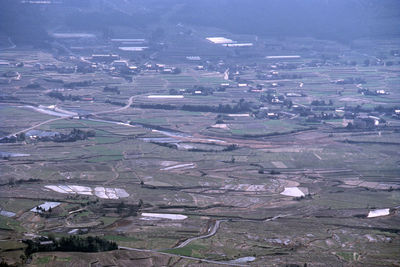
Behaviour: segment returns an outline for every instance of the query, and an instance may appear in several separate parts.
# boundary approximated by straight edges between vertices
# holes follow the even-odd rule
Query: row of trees
[[[324,101],[326,100],[313,100],[311,103],[312,106],[329,106],[327,105],[331,106],[333,105],[333,101],[331,100],[329,100],[327,104],[327,102]]]
[[[16,143],[18,141],[24,141],[26,137],[25,138],[25,133],[21,133],[19,134],[7,137],[4,137],[0,139],[0,143]]]
[[[118,87],[116,86],[106,86],[103,88],[103,92],[110,92],[118,94],[120,94],[120,91]]]
[[[46,238],[45,240],[25,240],[23,241],[27,246],[24,253],[28,256],[32,254],[37,252],[60,251],[90,252],[97,252],[114,250],[118,249],[117,243],[110,241],[106,240],[96,236],[96,237],[89,236],[87,237],[83,237],[72,235],[73,236],[63,237],[58,240],[53,237]]]
[[[76,82],[72,82],[66,83],[65,82],[64,87],[68,88],[83,87],[89,86],[93,83],[90,81],[80,81]]]
[[[140,108],[149,109],[153,109],[176,110],[180,110],[198,112],[203,112],[226,113],[234,113],[247,112],[251,111],[251,107],[252,107],[251,103],[241,99],[238,103],[233,105],[227,104],[224,105],[220,104],[218,106],[204,105],[188,105],[186,104],[181,106],[166,104],[147,104],[141,103],[143,104],[133,105]]]
[[[95,136],[95,132],[94,130],[84,131],[79,129],[75,129],[75,128],[68,134],[60,134],[56,135],[53,137],[43,137],[39,139],[46,142],[48,138],[50,140],[48,141],[61,142],[73,142],[79,140],[84,140],[88,138],[89,137],[93,137]]]
[[[93,130],[86,131],[74,128],[70,133],[66,134],[61,133],[53,136],[48,136],[40,137],[39,136],[37,140],[41,141],[66,142],[73,142],[79,140],[85,140],[89,137],[95,137],[95,131]],[[27,140],[26,139],[26,137],[25,133],[21,133],[14,136],[5,137],[0,139],[0,143],[14,143]]]
[[[60,92],[54,91],[52,91],[48,93],[47,96],[58,99],[62,101],[68,100],[71,101],[78,101],[82,99],[81,96],[74,95],[68,94],[70,95],[64,95]]]

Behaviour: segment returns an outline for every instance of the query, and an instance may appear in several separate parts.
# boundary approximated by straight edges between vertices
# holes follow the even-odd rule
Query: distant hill
[[[286,0],[203,0],[199,1],[189,0],[181,10],[175,15],[174,20],[179,22],[224,28],[232,32],[255,34],[263,36],[308,36],[327,39],[348,40],[363,37],[383,37],[400,36],[400,1],[396,0]]]
[[[175,24],[179,22],[186,24],[217,27],[236,33],[242,33],[278,37],[305,36],[343,41],[347,41],[362,37],[387,37],[400,36],[400,0],[394,0],[146,0],[63,0],[61,4],[47,5],[22,4],[16,0],[0,0],[0,34],[12,37],[14,42],[39,43],[49,38],[47,31],[56,27],[69,30],[77,30],[106,31],[108,27],[125,26],[143,29],[159,24],[164,23],[164,15],[168,13],[168,21]]]
[[[45,41],[49,39],[46,28],[46,16],[42,14],[42,8],[38,5],[25,5],[16,0],[0,0],[0,34],[7,37],[11,37],[14,43],[22,43],[36,45],[41,45]]]

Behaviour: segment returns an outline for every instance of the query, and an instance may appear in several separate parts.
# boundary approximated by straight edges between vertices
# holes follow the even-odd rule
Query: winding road
[[[132,96],[128,99],[128,103],[124,106],[120,108],[114,110],[104,111],[96,112],[88,114],[89,115],[99,115],[108,113],[112,113],[122,111],[127,109],[131,106],[133,102],[134,96]]]
[[[179,245],[174,248],[182,248],[186,246],[190,243],[196,240],[208,238],[214,235],[215,235],[219,228],[221,223],[223,222],[227,222],[229,220],[217,220],[215,224],[211,227],[208,229],[208,233],[205,235],[195,237],[191,238],[188,239]]]

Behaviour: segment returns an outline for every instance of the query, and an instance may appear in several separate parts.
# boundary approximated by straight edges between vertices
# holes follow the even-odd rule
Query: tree
[[[178,95],[178,90],[173,88],[172,87],[169,91],[169,94],[172,95]]]
[[[17,141],[25,141],[26,137],[26,134],[23,132],[19,134],[17,134],[16,138],[17,136]]]

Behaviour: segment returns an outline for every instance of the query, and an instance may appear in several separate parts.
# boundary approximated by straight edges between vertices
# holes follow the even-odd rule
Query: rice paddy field
[[[72,130],[93,131],[93,136],[69,142],[59,142],[32,137],[12,143],[0,143],[0,163],[0,210],[11,213],[0,213],[0,257],[12,263],[20,263],[24,246],[19,240],[39,235],[62,237],[71,235],[98,236],[118,243],[120,250],[103,253],[43,252],[33,254],[31,264],[35,266],[72,266],[97,260],[104,264],[124,265],[137,260],[137,266],[204,266],[231,265],[242,262],[246,266],[281,266],[287,264],[314,266],[399,266],[400,228],[400,165],[398,120],[387,114],[380,116],[386,120],[385,127],[352,131],[345,128],[343,118],[312,122],[291,108],[262,101],[261,96],[273,88],[278,96],[294,92],[305,94],[289,98],[295,104],[308,107],[315,100],[333,101],[329,111],[357,105],[373,113],[375,107],[400,108],[399,64],[363,66],[364,59],[374,56],[373,51],[358,50],[333,42],[308,39],[293,39],[278,47],[273,54],[293,54],[302,48],[301,57],[289,62],[264,58],[271,54],[265,44],[275,44],[276,40],[265,40],[253,48],[256,58],[241,57],[235,52],[208,42],[202,37],[220,33],[217,29],[198,28],[195,36],[177,36],[178,46],[171,46],[160,52],[158,60],[181,68],[180,74],[166,74],[146,69],[128,79],[102,69],[87,73],[64,74],[33,68],[36,63],[61,65],[65,63],[48,52],[22,49],[5,50],[0,59],[27,62],[23,67],[0,66],[0,73],[12,70],[21,73],[21,79],[0,86],[3,94],[19,100],[0,102],[0,133],[2,137],[34,130],[68,135]],[[238,79],[224,80],[225,67],[218,70],[196,70],[196,65],[182,59],[189,55],[209,59],[218,55],[217,67],[222,62],[232,69],[239,68]],[[219,112],[215,110],[185,110],[182,106],[200,106],[237,105],[244,102],[252,108],[238,112]],[[207,95],[185,94],[179,98],[153,97],[169,95],[170,90],[191,89],[195,86],[213,88],[213,93]],[[336,81],[350,78],[364,78],[363,88],[371,90],[385,90],[390,94],[371,96],[359,94],[359,84],[341,84]],[[93,97],[90,101],[59,100],[46,94],[56,89],[65,94]],[[330,64],[309,65],[327,53],[337,53],[340,57]],[[66,89],[65,84],[74,81],[91,81],[89,85]],[[42,203],[60,203],[49,211],[35,212]],[[279,76],[262,81],[256,74],[277,71]],[[280,113],[278,118],[257,117],[259,110]],[[390,210],[382,216],[368,217],[371,210]],[[390,46],[377,47],[393,61],[399,59],[389,56]],[[105,86],[117,86],[120,93],[104,92]],[[284,63],[298,65],[295,69],[277,68]],[[263,86],[261,92],[248,92],[258,84]],[[245,88],[237,86],[241,78],[249,83]],[[249,36],[230,36],[235,40],[246,40]],[[218,90],[220,85],[227,82],[231,85],[224,90]],[[356,66],[342,63],[357,60]],[[50,80],[62,79],[63,83],[55,83]],[[26,86],[38,82],[39,87]],[[310,52],[313,46],[320,48]]]

